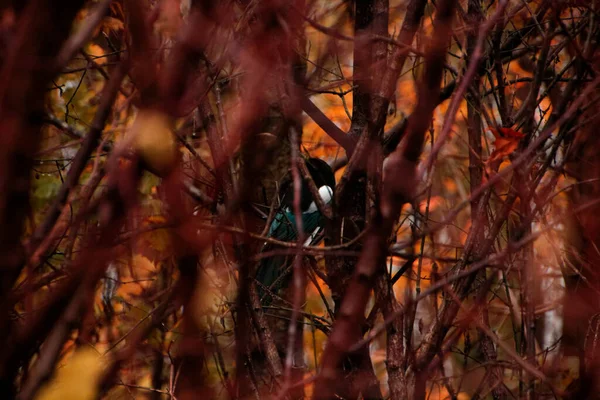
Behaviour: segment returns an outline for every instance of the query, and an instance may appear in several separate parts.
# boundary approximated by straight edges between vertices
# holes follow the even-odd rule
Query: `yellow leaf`
[[[152,172],[159,176],[164,177],[170,172],[175,163],[177,155],[174,134],[172,130],[172,122],[169,116],[156,110],[140,110],[132,127],[131,130],[135,143],[135,147],[146,167]]]
[[[100,380],[104,369],[104,363],[99,355],[93,349],[85,349],[79,351],[72,356],[65,366],[59,369],[52,380],[45,386],[40,391],[35,400],[92,400],[96,398],[98,386]]]

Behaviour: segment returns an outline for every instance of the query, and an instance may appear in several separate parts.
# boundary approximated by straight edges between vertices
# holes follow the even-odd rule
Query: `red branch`
[[[370,225],[370,231],[347,291],[322,358],[322,370],[315,384],[315,399],[335,399],[335,384],[338,379],[339,369],[352,344],[360,338],[365,309],[375,278],[384,265],[387,255],[386,244],[395,220],[404,204],[412,200],[417,186],[415,180],[417,162],[422,149],[424,137],[432,118],[440,88],[448,43],[451,36],[451,24],[455,4],[454,0],[439,1],[434,24],[435,28],[427,54],[425,72],[423,79],[419,86],[417,107],[408,122],[407,133],[402,143],[390,157],[384,172],[384,190],[381,207],[375,215]]]

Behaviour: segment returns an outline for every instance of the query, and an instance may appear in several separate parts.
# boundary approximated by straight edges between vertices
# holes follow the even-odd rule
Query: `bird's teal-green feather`
[[[263,300],[263,304],[268,304],[272,300],[269,291],[276,294],[279,289],[288,285],[291,274],[286,273],[294,256],[276,255],[263,259],[259,267],[257,273],[256,278],[259,283],[258,288],[259,297]],[[298,236],[295,217],[293,213],[288,210],[282,210],[275,215],[267,236],[281,241],[292,242],[296,240]],[[319,225],[321,220],[321,215],[319,211],[308,213],[302,213],[303,230],[306,236],[311,235]],[[275,250],[278,246],[271,244],[266,244],[261,252]],[[264,289],[268,287],[268,291]]]
[[[292,241],[296,239],[297,233],[295,217],[289,210],[283,210],[278,212],[274,218],[267,235],[272,238],[282,241]]]

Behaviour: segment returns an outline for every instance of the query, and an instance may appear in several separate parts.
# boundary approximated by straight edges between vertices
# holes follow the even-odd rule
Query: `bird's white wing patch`
[[[319,188],[319,194],[324,203],[326,204],[330,203],[333,196],[333,193],[332,188],[326,185],[324,185]],[[311,213],[317,211],[318,208],[315,202],[313,201],[305,212],[307,213]]]
[[[314,240],[318,234],[321,228],[322,227],[317,226],[308,238],[305,240],[304,245],[305,246],[309,246]]]

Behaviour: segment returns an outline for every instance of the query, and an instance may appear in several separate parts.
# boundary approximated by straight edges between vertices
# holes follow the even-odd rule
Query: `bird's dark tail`
[[[288,256],[282,255],[275,255],[262,260],[260,264],[256,276],[258,293],[262,306],[270,304],[273,300],[273,295],[277,295],[279,289],[286,286],[290,275],[288,270],[286,274],[286,267],[288,264]],[[270,246],[266,246],[263,252],[267,252],[271,250]]]

